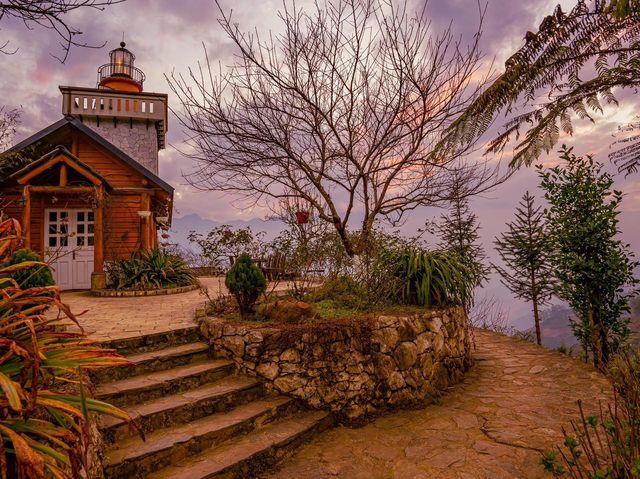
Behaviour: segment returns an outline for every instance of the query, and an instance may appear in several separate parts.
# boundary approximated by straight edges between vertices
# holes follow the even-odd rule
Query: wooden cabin
[[[106,285],[105,262],[128,257],[137,250],[147,250],[157,246],[159,230],[168,229],[171,219],[173,188],[158,176],[158,151],[163,148],[167,129],[167,95],[142,92],[143,73],[133,66],[134,57],[122,43],[120,48],[110,52],[111,62],[99,68],[98,88],[60,87],[63,98],[63,118],[16,145],[0,156],[5,174],[0,179],[0,213],[20,220],[24,233],[24,246],[33,249],[52,265],[55,280],[62,289],[103,289]]]

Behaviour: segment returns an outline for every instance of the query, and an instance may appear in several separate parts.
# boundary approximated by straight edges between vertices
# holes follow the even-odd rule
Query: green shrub
[[[154,249],[147,252],[141,251],[134,253],[129,260],[117,260],[108,264],[107,269],[108,283],[110,287],[120,290],[145,290],[184,286],[195,284],[196,279],[185,260],[178,256],[170,254],[158,249]]]
[[[319,287],[305,296],[305,300],[316,303],[330,301],[337,305],[349,308],[361,309],[366,306],[366,297],[364,288],[355,281],[352,277],[344,275],[333,278],[326,281]]]
[[[393,277],[388,279],[390,284],[397,284],[396,301],[406,304],[425,306],[463,305],[467,301],[468,293],[473,287],[472,276],[457,255],[444,251],[429,251],[417,248],[404,247],[383,252],[376,261],[383,264]]]
[[[43,287],[51,286],[55,284],[50,268],[47,266],[40,265],[21,270],[14,272],[11,276],[23,289]],[[42,261],[39,255],[35,252],[29,249],[20,249],[13,253],[6,265],[9,266],[15,265],[30,261],[38,262]]]
[[[252,317],[255,311],[255,304],[260,295],[266,291],[267,282],[263,274],[248,255],[244,254],[239,256],[228,272],[225,279],[225,284],[229,291],[235,298],[238,304],[241,316],[245,319]]]

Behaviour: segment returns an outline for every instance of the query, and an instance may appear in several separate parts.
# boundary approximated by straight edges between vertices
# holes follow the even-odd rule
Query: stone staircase
[[[105,343],[106,347],[115,348],[134,364],[99,371],[94,377],[97,398],[122,407],[133,417],[145,434],[145,441],[124,421],[112,418],[103,418],[101,428],[105,445],[104,471],[106,479],[162,479],[249,478],[272,466],[314,434],[331,426],[332,419],[326,412],[305,410],[292,398],[266,394],[261,383],[254,378],[236,374],[233,363],[225,359],[211,359],[208,354],[208,345],[200,340],[196,327]]]

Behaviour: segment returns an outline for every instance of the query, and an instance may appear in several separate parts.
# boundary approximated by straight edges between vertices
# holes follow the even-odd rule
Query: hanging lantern
[[[307,211],[296,211],[295,214],[297,223],[301,225],[303,224],[307,224],[309,221],[309,212]]]

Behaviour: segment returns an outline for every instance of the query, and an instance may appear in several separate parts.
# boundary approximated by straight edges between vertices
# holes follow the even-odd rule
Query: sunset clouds
[[[223,68],[231,62],[234,50],[217,22],[219,14],[213,0],[129,0],[100,12],[89,10],[75,12],[69,20],[84,32],[84,41],[94,45],[108,44],[102,49],[72,49],[66,64],[61,64],[51,55],[59,52],[58,40],[51,32],[27,29],[18,22],[4,22],[0,27],[0,43],[9,40],[18,51],[15,55],[3,55],[0,89],[3,104],[10,108],[22,106],[24,110],[23,121],[15,140],[20,140],[58,120],[61,115],[61,96],[57,85],[95,86],[97,67],[107,62],[109,50],[116,47],[124,35],[127,46],[136,56],[136,66],[144,71],[147,79],[144,86],[146,91],[170,92],[165,77],[173,71],[186,75],[204,59],[203,46],[207,49],[210,60]],[[505,59],[521,46],[526,32],[536,28],[559,1],[541,0],[520,3],[509,0],[489,0],[484,18],[481,43],[487,69],[495,59],[495,70],[500,71]],[[160,175],[176,188],[176,217],[195,212],[204,218],[223,221],[251,218],[264,215],[260,210],[244,211],[230,207],[233,198],[209,192],[197,192],[187,185],[181,174],[194,167],[180,153],[184,132],[173,116],[169,124],[168,141],[171,145],[160,155]],[[520,197],[528,189],[536,194],[537,175],[534,169],[526,169],[519,172],[508,182],[473,204],[483,227],[482,234],[488,249],[492,240],[504,227]],[[611,135],[621,123],[627,122],[640,113],[635,94],[625,93],[620,109],[607,108],[605,116],[597,119],[596,123],[577,122],[574,137],[564,139],[579,154],[595,154],[599,160],[606,161]],[[474,34],[478,26],[478,6],[474,0],[431,0],[426,8],[435,32],[453,22],[453,31],[464,38]],[[277,12],[282,5],[280,1],[221,0],[224,9],[233,8],[233,18],[244,31],[256,28],[264,35],[271,29],[277,32],[279,27]],[[636,225],[640,224],[640,174],[627,178],[619,177],[619,185],[626,193],[622,223],[626,238],[636,251],[640,250],[640,238]],[[438,213],[434,211],[417,210],[404,228],[410,232]],[[491,286],[492,291],[502,297],[508,297],[498,286]],[[170,106],[178,108],[177,100],[169,96]],[[569,10],[574,1],[560,1]],[[551,163],[556,160],[553,156],[542,161]],[[312,2],[299,0],[298,7]]]

